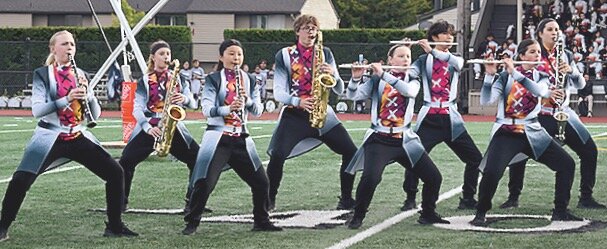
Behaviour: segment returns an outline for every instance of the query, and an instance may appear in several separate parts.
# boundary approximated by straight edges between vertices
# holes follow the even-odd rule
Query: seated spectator
[[[578,107],[579,115],[582,116],[588,117],[592,117],[593,103],[593,85],[588,74],[585,74],[584,77],[586,81],[586,84],[584,88],[578,90]]]

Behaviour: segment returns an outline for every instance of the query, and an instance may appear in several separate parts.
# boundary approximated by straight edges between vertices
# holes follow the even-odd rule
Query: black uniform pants
[[[440,143],[445,142],[450,149],[457,155],[459,159],[465,163],[463,190],[463,197],[467,199],[474,198],[478,183],[479,172],[478,167],[482,159],[481,153],[470,136],[466,131],[453,141],[451,133],[451,123],[449,115],[428,115],[421,123],[417,133],[427,153],[430,154],[433,148]],[[405,179],[403,183],[403,189],[407,194],[408,198],[414,199],[419,181],[418,177],[409,170],[405,170]]]
[[[478,212],[485,212],[491,209],[492,205],[491,201],[496,191],[500,179],[509,163],[515,155],[521,152],[533,158],[533,152],[525,134],[516,134],[499,130],[494,135],[488,147],[486,155],[486,163],[485,168],[480,170],[484,173],[479,186],[479,198],[477,208]],[[572,188],[575,167],[573,159],[567,154],[565,150],[554,141],[553,140],[545,151],[536,161],[544,164],[552,170],[556,172],[555,193],[554,205],[556,210],[566,210],[569,203],[571,186]]]
[[[342,156],[342,163],[339,171],[341,187],[341,198],[351,198],[354,180],[354,176],[345,172],[346,169],[357,149],[343,125],[339,124],[322,136],[319,135],[318,129],[312,128],[309,122],[309,113],[303,110],[294,108],[287,108],[283,113],[279,124],[275,132],[274,145],[273,149],[267,169],[270,183],[270,199],[274,201],[278,192],[283,173],[284,164],[288,156],[297,143],[306,138],[315,138],[320,140],[324,143],[334,152]]]
[[[269,221],[269,217],[267,209],[268,199],[268,179],[264,167],[259,167],[256,171],[247,151],[245,136],[235,137],[223,135],[220,140],[209,166],[206,177],[195,182],[189,204],[190,211],[185,214],[184,220],[187,222],[200,222],[201,217],[209,197],[216,185],[223,169],[226,164],[229,164],[242,180],[246,182],[251,189],[254,207],[253,209],[254,219],[256,223]]]
[[[597,159],[598,153],[596,145],[593,139],[591,138],[584,144],[572,126],[568,124],[565,130],[565,139],[564,143],[570,147],[577,155],[580,160],[580,170],[581,178],[579,190],[581,198],[588,198],[592,197],[594,185],[596,181]],[[510,198],[518,198],[523,187],[523,182],[526,160],[521,162],[511,165],[510,170],[510,179],[509,186]],[[546,115],[539,115],[538,117],[541,124],[552,137],[558,132],[558,126],[556,121],[552,116]]]
[[[120,160],[120,164],[123,168],[125,173],[124,181],[125,191],[124,205],[128,204],[128,200],[135,171],[136,166],[150,155],[154,151],[153,147],[155,140],[152,136],[143,131],[141,131],[130,141],[124,149]],[[199,145],[193,141],[189,146],[186,143],[180,133],[179,129],[176,129],[172,140],[170,151],[170,154],[174,156],[180,161],[186,163],[189,170],[189,175],[190,177],[196,161],[197,154],[199,149]],[[186,199],[190,196],[191,190],[188,188],[186,195]]]
[[[398,139],[376,134],[372,134],[367,140],[364,145],[364,167],[361,179],[357,188],[356,199],[355,216],[364,217],[366,213],[377,186],[381,181],[383,172],[386,166],[393,161],[397,162],[407,169],[415,173],[424,183],[422,191],[422,210],[432,212],[435,210],[442,181],[442,177],[439,171],[428,155],[424,153],[414,167],[411,164],[407,155],[402,147],[402,139]]]
[[[57,139],[47,156],[39,172],[42,173],[57,159],[64,157],[80,163],[106,182],[105,186],[107,210],[107,214],[110,226],[117,227],[121,224],[121,213],[120,209],[124,192],[123,183],[123,171],[119,164],[100,146],[91,141],[83,135],[69,141],[65,141]],[[8,228],[15,219],[27,192],[39,175],[23,171],[16,171],[13,175],[12,179],[9,184],[2,205],[2,209],[0,223],[0,227],[4,228]]]

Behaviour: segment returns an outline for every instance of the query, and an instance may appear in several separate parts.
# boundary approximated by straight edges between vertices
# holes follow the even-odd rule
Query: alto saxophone
[[[312,69],[312,95],[315,99],[313,105],[313,109],[311,113],[309,119],[311,127],[319,129],[323,127],[326,119],[328,102],[330,93],[330,89],[334,87],[337,83],[333,76],[327,73],[322,73],[320,68],[325,62],[322,42],[323,42],[322,32],[318,30],[316,44],[314,48],[314,57]]]
[[[167,61],[167,65],[174,64],[172,76],[167,86],[164,106],[159,126],[161,130],[161,136],[155,139],[154,149],[159,157],[164,157],[169,154],[173,137],[177,126],[177,122],[184,120],[186,115],[185,110],[181,106],[171,103],[171,97],[176,94],[177,80],[180,68],[179,60],[175,59],[172,63]]]
[[[557,122],[558,129],[555,138],[563,145],[565,138],[565,130],[568,122],[569,116],[563,109],[564,99],[554,99],[557,106],[557,109],[553,116]],[[565,75],[559,71],[559,65],[561,61],[564,54],[564,42],[561,35],[559,34],[556,39],[556,51],[555,60],[557,64],[555,68],[555,81],[556,89],[564,90],[565,84]]]

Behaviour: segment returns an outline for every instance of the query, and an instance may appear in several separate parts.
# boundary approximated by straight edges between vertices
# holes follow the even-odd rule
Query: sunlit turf
[[[350,230],[345,227],[330,229],[288,229],[279,233],[254,233],[249,224],[235,224],[203,223],[195,236],[183,236],[178,233],[185,226],[181,215],[124,215],[123,219],[132,229],[142,234],[139,238],[108,239],[101,237],[106,219],[103,214],[86,211],[91,208],[105,207],[104,183],[84,168],[41,176],[32,187],[10,232],[11,239],[0,244],[4,248],[265,248],[326,248],[398,213],[404,197],[402,189],[403,168],[396,164],[387,168],[374,197],[361,230]],[[601,248],[607,234],[605,230],[584,233],[524,234],[503,234],[449,231],[417,224],[415,215],[353,246],[353,248],[591,248]],[[283,180],[277,200],[277,211],[328,209],[334,209],[338,200],[339,190],[338,170],[341,159],[324,145],[311,152],[287,161]],[[187,170],[184,164],[151,156],[137,167],[129,206],[136,208],[182,208],[187,180]],[[554,191],[554,173],[541,164],[530,162],[525,179],[525,186],[520,201],[521,207],[513,210],[500,210],[497,206],[507,198],[507,177],[503,178],[493,203],[495,207],[490,213],[534,214],[550,215]],[[0,181],[9,178],[22,158],[24,149],[37,122],[32,118],[16,118],[2,117],[0,121],[0,161]],[[231,171],[226,171],[222,176],[207,205],[215,211],[211,215],[243,214],[251,212],[252,207],[250,189]],[[429,154],[440,169],[444,179],[440,192],[445,192],[461,185],[464,165],[445,145],[439,145]],[[606,137],[596,137],[595,141],[600,149],[595,197],[603,203],[607,202],[606,183]],[[269,159],[265,152],[276,124],[272,122],[252,122],[250,129],[263,162]],[[92,130],[101,141],[115,141],[121,138],[120,120],[99,120],[99,126]],[[576,208],[580,174],[577,170],[570,207],[576,215],[597,220],[607,220],[607,210],[584,210]],[[489,141],[490,123],[467,123],[466,127],[483,153]],[[458,198],[454,197],[439,204],[437,210],[442,216],[471,215],[473,210],[457,210]],[[359,145],[369,123],[365,121],[343,122],[355,144]],[[203,136],[203,121],[188,121],[187,125],[197,141]],[[518,221],[496,225],[511,227],[524,226],[536,227],[538,223]],[[605,124],[591,124],[589,128],[593,135],[605,132]],[[0,192],[3,197],[7,185],[0,182]],[[114,157],[120,156],[120,150],[109,150]],[[72,162],[64,167],[78,165]]]

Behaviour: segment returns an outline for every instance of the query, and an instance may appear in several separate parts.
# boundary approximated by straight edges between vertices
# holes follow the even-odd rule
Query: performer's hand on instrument
[[[371,63],[370,66],[371,69],[373,70],[374,74],[380,77],[381,77],[382,73],[384,73],[384,72],[380,63]]]
[[[179,105],[184,103],[185,101],[185,96],[182,94],[178,93],[171,95],[171,100],[169,101],[173,104],[177,104]]]
[[[300,100],[299,107],[309,112],[311,112],[313,109],[315,98],[311,97],[307,98],[301,98]]]
[[[230,104],[230,111],[237,111],[241,110],[244,105],[242,100],[236,96],[235,97],[234,101]]]
[[[89,83],[86,77],[82,75],[79,75],[79,80],[78,78],[79,84],[79,85],[84,87],[88,87]]]
[[[565,95],[564,90],[562,89],[553,89],[551,93],[551,97],[553,100],[557,100],[564,99]]]
[[[504,65],[508,73],[511,74],[514,72],[514,64],[511,58],[505,58],[501,60],[504,62]]]
[[[82,100],[86,98],[86,90],[82,87],[78,87],[70,90],[67,97],[68,102],[70,102],[73,100]]]
[[[351,74],[353,79],[360,79],[363,75],[366,70],[365,68],[361,67],[357,67],[353,66],[351,69]],[[357,62],[356,62],[351,63],[354,65],[363,65]]]
[[[432,47],[428,44],[428,40],[426,39],[422,39],[418,41],[418,43],[424,51],[426,53],[430,53],[432,51]]]
[[[497,63],[487,63],[489,64],[484,64],[485,69],[485,73],[489,75],[495,75],[497,72]]]
[[[559,65],[559,72],[564,73],[562,74],[571,73],[573,71],[571,67],[568,64],[563,61],[561,61],[561,63]]]
[[[406,37],[401,40],[402,41],[412,41],[412,39],[407,37]],[[413,44],[407,44],[404,46],[411,48]]]
[[[162,134],[162,132],[160,128],[158,127],[153,127],[147,131],[148,134],[155,138],[159,138]]]
[[[329,64],[325,63],[320,66],[320,69],[322,73],[326,73],[332,75],[334,74],[334,70],[332,66]]]

